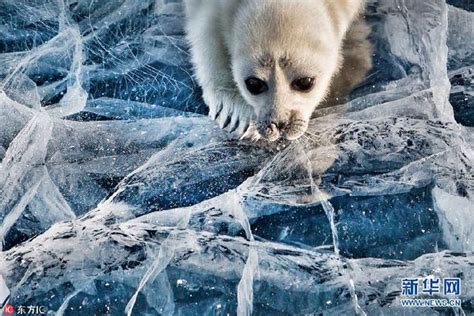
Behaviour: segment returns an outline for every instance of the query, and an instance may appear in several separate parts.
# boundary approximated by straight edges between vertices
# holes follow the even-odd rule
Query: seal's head
[[[257,131],[270,142],[282,137],[290,140],[298,139],[306,131],[311,115],[327,94],[331,79],[338,69],[341,57],[342,38],[332,20],[324,1],[313,1],[284,0],[259,2],[250,1],[248,5],[255,7],[238,12],[233,30],[240,30],[232,35],[231,52],[233,77],[243,97],[255,110]]]

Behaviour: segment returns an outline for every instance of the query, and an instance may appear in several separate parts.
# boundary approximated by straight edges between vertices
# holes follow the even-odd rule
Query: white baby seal
[[[271,142],[283,136],[290,141],[296,139],[305,133],[312,114],[317,106],[321,104],[330,93],[330,86],[344,62],[343,53],[344,42],[349,29],[358,18],[365,4],[365,0],[185,0],[186,16],[186,34],[191,47],[191,54],[197,80],[203,91],[203,98],[209,109],[209,115],[218,122],[221,127],[240,135],[256,138],[262,137]],[[361,59],[370,64],[365,57]]]

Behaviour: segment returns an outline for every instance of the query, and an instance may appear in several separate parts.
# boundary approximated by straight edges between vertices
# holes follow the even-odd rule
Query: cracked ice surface
[[[374,69],[346,104],[319,110],[307,133],[300,141],[267,147],[232,140],[203,115],[206,109],[199,98],[200,92],[192,78],[182,30],[181,2],[168,0],[50,1],[4,0],[0,2],[0,200],[1,236],[0,272],[10,290],[12,305],[40,304],[60,314],[117,314],[182,315],[225,314],[286,315],[318,313],[355,314],[407,313],[399,306],[401,278],[423,276],[462,277],[463,312],[473,314],[474,160],[472,73],[473,13],[447,5],[443,1],[371,0],[366,13],[374,46]],[[425,309],[412,312],[429,315],[444,311]]]

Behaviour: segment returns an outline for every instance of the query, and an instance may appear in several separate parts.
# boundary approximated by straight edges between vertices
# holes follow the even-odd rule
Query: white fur
[[[197,79],[203,91],[203,99],[209,107],[209,115],[218,121],[220,126],[241,135],[246,132],[245,136],[260,137],[255,131],[271,141],[283,136],[290,140],[298,138],[305,132],[313,111],[324,99],[328,93],[332,78],[337,73],[342,61],[342,47],[347,30],[363,8],[364,0],[185,0],[186,10],[186,31],[188,40],[191,46],[191,53]],[[268,92],[253,96],[246,88],[245,81],[249,76],[257,77],[267,82]],[[300,92],[292,88],[292,81],[302,77],[315,77],[315,87],[309,92]]]

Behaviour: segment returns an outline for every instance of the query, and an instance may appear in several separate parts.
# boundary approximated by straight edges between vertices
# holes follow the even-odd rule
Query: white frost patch
[[[10,296],[10,292],[2,276],[0,274],[0,308],[4,308],[3,307],[7,302]]]
[[[443,232],[445,242],[446,242],[451,250],[458,251],[474,251],[474,201],[470,200],[470,199],[450,194],[436,186],[432,191],[434,207],[438,215]]]

